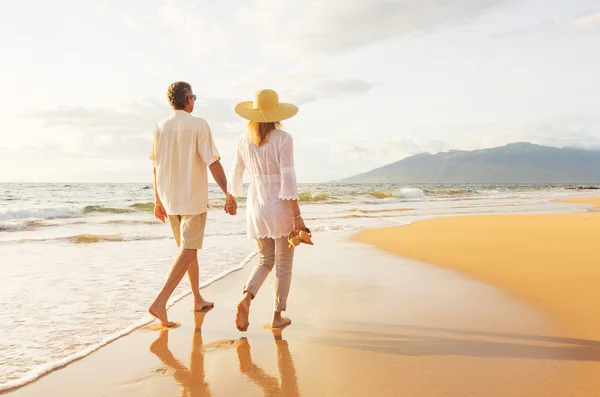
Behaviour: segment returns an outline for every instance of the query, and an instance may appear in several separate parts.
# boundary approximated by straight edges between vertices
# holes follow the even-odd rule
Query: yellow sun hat
[[[288,103],[279,102],[279,97],[276,91],[269,89],[263,89],[255,93],[254,97],[254,101],[247,101],[237,104],[234,111],[240,116],[245,119],[257,122],[276,122],[291,118],[298,113],[298,106]]]

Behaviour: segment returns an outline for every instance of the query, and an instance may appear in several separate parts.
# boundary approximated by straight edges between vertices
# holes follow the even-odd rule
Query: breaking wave
[[[28,220],[41,219],[49,219],[68,218],[80,216],[81,212],[74,209],[58,208],[34,208],[30,209],[8,210],[0,210],[0,221]]]

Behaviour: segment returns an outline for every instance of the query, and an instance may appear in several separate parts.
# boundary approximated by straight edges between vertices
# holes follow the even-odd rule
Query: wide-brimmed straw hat
[[[298,113],[298,107],[292,104],[279,102],[279,97],[276,91],[269,89],[263,89],[255,93],[254,97],[254,101],[247,101],[237,104],[234,111],[240,116],[245,119],[258,122],[276,122],[291,118]]]

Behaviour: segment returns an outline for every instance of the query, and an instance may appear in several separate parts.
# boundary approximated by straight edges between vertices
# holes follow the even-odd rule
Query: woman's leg
[[[258,252],[258,258],[259,260],[257,265],[253,270],[244,288],[244,293],[248,293],[255,297],[269,274],[274,267],[276,259],[275,254],[276,256],[275,240],[271,238],[265,238],[263,239],[257,239],[256,241]]]
[[[251,301],[256,295],[269,274],[273,268],[275,263],[275,240],[270,238],[256,239],[258,251],[259,261],[258,265],[254,268],[244,289],[244,297],[237,306],[236,321],[237,328],[241,331],[246,331],[249,325],[249,310]]]
[[[290,290],[292,278],[292,270],[294,251],[293,247],[290,248],[288,244],[287,238],[283,237],[276,240],[275,245],[276,282],[275,287],[275,295],[274,314],[272,324],[272,328],[279,328],[290,324],[291,320],[281,316],[281,312],[285,311],[287,306],[287,300]]]

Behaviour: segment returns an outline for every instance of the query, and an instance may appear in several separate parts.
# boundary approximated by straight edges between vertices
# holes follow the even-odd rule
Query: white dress
[[[244,134],[239,138],[234,162],[229,177],[228,192],[236,197],[243,196],[243,174],[246,169],[251,177],[247,200],[247,234],[250,239],[267,238],[278,238],[286,236],[293,230],[293,225],[288,200],[298,200],[298,194],[296,177],[294,165],[293,140],[290,133],[277,129],[271,131],[267,138],[267,142],[258,147],[253,144],[248,133]]]

